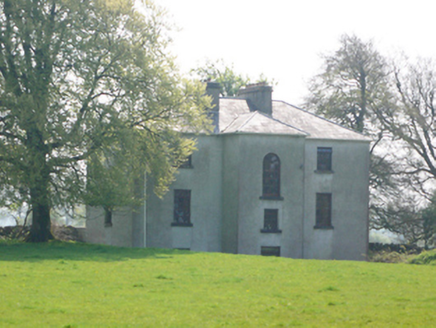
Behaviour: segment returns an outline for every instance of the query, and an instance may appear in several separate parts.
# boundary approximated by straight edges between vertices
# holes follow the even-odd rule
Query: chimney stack
[[[212,119],[214,127],[214,133],[219,133],[219,102],[221,87],[220,83],[216,82],[208,81],[206,87],[206,94],[212,98],[211,104],[211,108],[209,110],[209,117]]]
[[[260,82],[262,83],[248,84],[245,88],[239,89],[238,96],[243,98],[247,100],[247,103],[251,111],[260,111],[268,115],[272,115],[272,87],[267,85],[265,82]]]

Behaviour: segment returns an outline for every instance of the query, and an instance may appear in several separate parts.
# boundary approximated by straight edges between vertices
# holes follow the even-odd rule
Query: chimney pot
[[[272,87],[267,85],[264,81],[259,83],[249,84],[246,87],[239,90],[238,95],[239,96],[247,100],[247,103],[251,111],[260,111],[269,115],[272,115]]]

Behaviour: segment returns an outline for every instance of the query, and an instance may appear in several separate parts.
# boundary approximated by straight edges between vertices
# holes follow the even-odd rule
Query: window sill
[[[282,230],[278,229],[276,230],[264,229],[260,229],[260,232],[263,233],[273,233],[277,234],[282,233]]]
[[[194,166],[190,165],[192,166],[182,166],[184,167],[180,166],[179,169],[194,169]]]
[[[318,174],[334,174],[334,171],[332,170],[315,170],[314,172]]]
[[[312,228],[320,230],[332,230],[335,228],[332,226],[318,226],[316,225]]]
[[[260,196],[259,199],[264,200],[280,200],[280,201],[284,200],[284,198],[280,196]]]
[[[192,223],[188,222],[189,223],[176,222],[172,222],[171,225],[173,227],[192,227],[193,225]]]
[[[111,223],[105,223],[104,227],[105,226],[107,228],[111,227],[114,225]]]

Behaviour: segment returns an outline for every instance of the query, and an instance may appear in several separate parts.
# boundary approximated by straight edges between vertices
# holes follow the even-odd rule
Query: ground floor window
[[[316,193],[316,221],[315,228],[326,229],[332,228],[332,219],[331,215],[332,209],[332,193]]]
[[[280,256],[280,247],[272,246],[261,246],[261,255],[264,256]]]
[[[270,232],[282,232],[279,230],[278,219],[278,209],[264,209],[264,222],[263,229],[261,229],[261,232],[265,233]]]
[[[173,223],[176,225],[191,225],[190,214],[191,214],[190,210],[191,198],[191,190],[177,189],[174,192],[174,216]]]

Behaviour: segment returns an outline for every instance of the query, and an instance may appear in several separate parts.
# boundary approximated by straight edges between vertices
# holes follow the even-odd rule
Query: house
[[[223,252],[239,254],[272,255],[295,258],[353,260],[362,260],[366,259],[368,240],[368,205],[369,139],[360,134],[282,101],[272,100],[272,88],[264,84],[249,85],[240,91],[238,97],[219,97],[219,83],[209,82],[206,90],[212,97],[214,106],[210,114],[216,127],[213,134],[198,136],[198,149],[179,170],[176,180],[162,200],[155,196],[149,184],[145,189],[148,196],[143,207],[135,209],[126,209],[114,212],[109,223],[99,208],[88,208],[87,241],[121,246],[174,248],[208,252]]]

